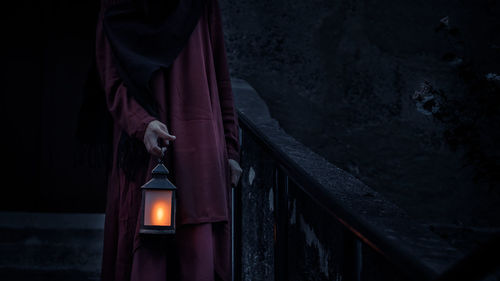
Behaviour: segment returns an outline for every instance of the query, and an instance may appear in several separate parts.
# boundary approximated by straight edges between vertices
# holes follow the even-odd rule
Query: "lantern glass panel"
[[[172,210],[172,190],[146,190],[144,195],[145,195],[144,221],[144,225],[155,226],[171,226]]]

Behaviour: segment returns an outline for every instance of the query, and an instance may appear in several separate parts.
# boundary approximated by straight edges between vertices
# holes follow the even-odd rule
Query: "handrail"
[[[390,240],[385,237],[381,231],[369,224],[364,222],[362,217],[349,212],[345,207],[343,203],[322,187],[317,181],[307,174],[294,162],[265,136],[257,129],[245,115],[238,112],[241,126],[254,134],[262,145],[267,148],[270,153],[285,169],[288,175],[297,181],[304,192],[308,194],[312,199],[352,232],[357,237],[372,248],[398,265],[411,273],[415,280],[431,280],[437,277],[437,272],[431,268],[424,265],[414,256],[407,250],[395,244]]]
[[[241,128],[252,136],[279,165],[286,175],[295,181],[301,189],[318,205],[344,226],[363,243],[388,259],[411,279],[418,280],[434,280],[453,266],[463,255],[449,244],[430,231],[412,223],[410,218],[399,208],[388,201],[350,174],[336,167],[285,133],[270,115],[266,105],[254,89],[243,80],[235,79],[232,81],[234,95]]]

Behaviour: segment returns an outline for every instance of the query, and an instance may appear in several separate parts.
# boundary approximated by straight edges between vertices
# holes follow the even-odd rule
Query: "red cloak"
[[[198,249],[187,249],[196,246],[208,232],[206,226],[199,228],[193,226],[211,222],[213,237],[209,237],[213,244],[213,268],[223,280],[231,280],[230,223],[231,189],[228,159],[239,160],[238,120],[235,112],[224,43],[220,11],[217,0],[207,0],[205,8],[185,47],[174,61],[169,71],[159,70],[152,77],[153,93],[159,108],[158,120],[167,125],[170,133],[176,136],[176,140],[170,142],[167,167],[171,170],[170,178],[178,188],[178,198],[177,221],[182,238],[178,239],[178,251],[189,253]],[[107,106],[114,120],[112,169],[109,176],[104,242],[102,273],[102,280],[131,280],[132,264],[160,264],[169,253],[141,250],[147,238],[138,234],[138,222],[141,197],[140,187],[149,179],[151,170],[157,159],[151,159],[149,166],[137,172],[137,181],[127,179],[116,163],[118,143],[122,131],[142,141],[147,125],[156,118],[152,117],[132,98],[127,95],[127,89],[120,78],[107,40],[102,28],[103,9],[120,1],[108,0],[102,2],[96,33],[96,51],[97,67],[106,95]],[[140,280],[166,280],[165,269],[152,265]],[[187,233],[189,229],[204,229],[203,231]],[[187,265],[181,265],[181,270]]]

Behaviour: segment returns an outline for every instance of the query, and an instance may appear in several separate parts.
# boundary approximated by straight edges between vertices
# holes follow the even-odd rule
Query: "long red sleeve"
[[[240,158],[239,133],[238,126],[238,118],[235,110],[228,66],[224,41],[222,21],[218,0],[209,0],[210,10],[209,20],[212,46],[217,80],[217,84],[220,96],[220,100],[224,130],[228,153],[228,157],[239,162]]]
[[[137,138],[142,141],[148,124],[155,119],[141,106],[131,97],[127,94],[127,90],[118,74],[117,69],[114,63],[110,45],[104,33],[102,23],[102,12],[97,23],[96,36],[96,58],[97,68],[105,91],[107,106],[112,116],[119,125],[129,136]]]

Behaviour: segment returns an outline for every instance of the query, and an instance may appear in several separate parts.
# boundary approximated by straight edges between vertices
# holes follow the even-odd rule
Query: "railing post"
[[[232,189],[231,195],[232,197],[231,204],[232,202],[231,215],[231,235],[232,237],[231,242],[232,277],[232,281],[238,281],[242,280],[242,267],[241,260],[242,252],[241,248],[242,234],[242,229],[241,225],[242,219],[242,212],[241,195],[242,183],[243,179],[240,179],[238,186]],[[243,131],[240,126],[239,131],[239,143],[241,147],[243,144]]]
[[[232,230],[233,234],[232,245],[232,274],[233,272],[232,281],[238,281],[242,280],[242,265],[241,261],[242,253],[242,228],[241,224],[242,220],[241,201],[241,186],[233,189],[233,225]]]
[[[279,166],[275,170],[275,183],[273,188],[274,196],[274,237],[275,247],[274,245],[275,253],[275,281],[284,281],[288,280],[287,268],[288,250],[288,235],[287,231],[288,225],[288,177],[285,173],[283,167]]]
[[[345,229],[344,240],[344,257],[343,276],[343,280],[348,281],[360,281],[361,277],[362,263],[362,245],[360,240],[349,231]]]

